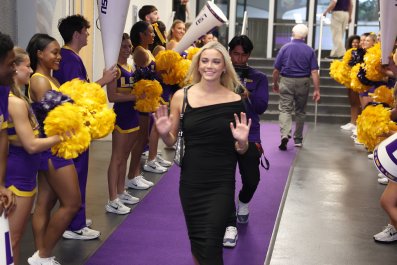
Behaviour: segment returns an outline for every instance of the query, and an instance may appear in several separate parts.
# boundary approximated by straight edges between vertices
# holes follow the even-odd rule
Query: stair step
[[[318,113],[317,118],[317,122],[320,123],[342,124],[347,124],[350,120],[350,115],[340,115],[334,114],[330,115],[322,114]],[[261,120],[266,121],[278,121],[278,117],[279,115],[278,111],[274,111],[270,112],[266,112],[260,116]],[[314,122],[315,118],[313,113],[307,113],[306,116],[306,122]],[[294,120],[294,116],[293,114],[293,118]]]

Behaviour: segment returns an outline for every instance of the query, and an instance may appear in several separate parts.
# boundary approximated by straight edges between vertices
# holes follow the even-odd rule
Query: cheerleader
[[[124,33],[122,37],[122,41],[117,64],[119,71],[118,79],[108,84],[107,91],[109,102],[114,102],[114,110],[116,114],[116,121],[115,128],[112,134],[112,153],[108,171],[108,178],[109,200],[105,207],[107,212],[118,214],[126,214],[130,212],[130,208],[124,204],[135,204],[139,202],[139,199],[130,195],[124,188],[126,171],[128,156],[132,149],[133,145],[137,140],[139,132],[139,113],[134,109],[135,101],[135,95],[131,94],[133,83],[133,67],[127,63],[127,59],[130,57],[132,49],[131,41],[128,34]]]
[[[72,161],[57,157],[51,154],[50,150],[43,152],[41,159],[41,163],[39,167],[38,184],[38,195],[32,221],[33,230],[37,251],[28,260],[29,265],[44,264],[57,264],[55,257],[51,257],[51,253],[57,242],[81,206],[81,198],[76,170]],[[29,42],[27,49],[31,62],[31,66],[34,72],[30,81],[27,93],[33,102],[39,103],[47,92],[51,90],[58,90],[59,84],[57,80],[51,75],[52,70],[57,70],[61,59],[60,46],[56,40],[47,34],[35,34]],[[51,214],[51,211],[56,203],[58,199],[60,207]]]

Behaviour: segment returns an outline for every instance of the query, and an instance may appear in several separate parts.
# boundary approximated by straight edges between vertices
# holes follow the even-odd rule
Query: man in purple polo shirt
[[[75,78],[78,78],[89,82],[86,69],[79,55],[79,51],[85,46],[87,45],[87,39],[89,35],[88,30],[90,26],[89,22],[81,15],[72,15],[60,20],[58,26],[59,31],[65,43],[61,50],[62,61],[61,59],[59,70],[53,72],[53,76],[62,84]],[[92,222],[90,219],[86,219],[85,205],[86,193],[86,188],[88,173],[89,149],[73,160],[75,165],[79,180],[79,185],[82,201],[82,206],[63,235],[64,238],[85,240],[92,239],[99,237],[100,232],[89,228]],[[113,67],[103,72],[103,77],[95,82],[102,86],[103,86],[115,79],[117,75],[117,71],[115,67]]]
[[[3,215],[3,210],[8,211],[14,206],[15,202],[14,194],[9,190],[4,187],[8,152],[7,119],[8,121],[8,105],[9,87],[13,82],[13,77],[16,72],[15,67],[15,55],[13,50],[14,44],[9,36],[0,32],[0,215]],[[8,259],[12,261],[12,256],[7,256]]]
[[[331,0],[326,10],[324,11],[323,16],[325,16],[332,11],[331,22],[330,28],[331,27],[333,47],[330,54],[330,59],[335,59],[343,57],[346,51],[345,46],[343,40],[344,35],[346,31],[346,28],[351,21],[352,7],[352,0]]]
[[[259,163],[260,165],[260,158],[263,152],[261,145],[260,132],[260,115],[265,112],[268,106],[268,100],[269,96],[268,87],[268,80],[266,75],[248,65],[248,60],[254,47],[250,39],[245,35],[235,36],[229,43],[229,53],[234,67],[240,78],[241,82],[249,92],[249,96],[245,101],[246,114],[252,121],[248,137],[249,141],[249,146],[247,152],[242,155],[238,155],[238,164],[242,181],[242,188],[239,193],[237,207],[237,213],[233,212],[227,225],[223,241],[224,247],[235,247],[237,240],[237,231],[236,222],[243,224],[248,223],[249,211],[249,204],[257,188],[260,178]]]
[[[281,142],[279,149],[283,151],[287,150],[287,144],[290,137],[291,139],[292,117],[292,112],[295,111],[295,123],[296,121],[295,131],[293,136],[296,147],[301,147],[303,139],[303,130],[305,118],[305,112],[310,86],[310,76],[312,77],[314,86],[313,99],[316,103],[320,99],[319,74],[318,72],[319,68],[314,50],[304,42],[308,32],[308,28],[302,24],[296,24],[292,30],[292,40],[283,46],[279,51],[275,61],[273,75],[273,91],[280,94],[279,109],[279,120],[281,136]]]

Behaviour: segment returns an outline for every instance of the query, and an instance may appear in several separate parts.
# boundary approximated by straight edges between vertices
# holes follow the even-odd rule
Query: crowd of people
[[[248,36],[236,36],[229,44],[229,51],[215,39],[212,33],[206,34],[193,45],[202,47],[193,58],[186,80],[190,80],[189,89],[171,90],[164,82],[160,106],[156,114],[138,110],[135,104],[146,95],[138,96],[132,92],[139,76],[143,78],[161,76],[156,70],[156,55],[177,46],[185,33],[185,22],[176,19],[168,34],[164,24],[159,19],[158,10],[153,6],[143,6],[139,12],[141,20],[133,25],[129,34],[123,33],[117,64],[104,71],[102,77],[94,82],[107,89],[108,101],[114,103],[113,108],[116,118],[112,135],[112,149],[108,172],[109,199],[104,211],[114,214],[128,214],[131,210],[127,205],[137,204],[140,199],[131,195],[127,189],[148,189],[155,184],[143,177],[142,170],[157,173],[164,173],[172,163],[164,159],[157,151],[159,138],[163,139],[167,146],[173,147],[179,120],[170,118],[179,116],[184,98],[186,102],[186,116],[183,128],[185,135],[185,154],[182,165],[180,194],[189,234],[193,258],[196,264],[223,264],[222,247],[235,247],[238,238],[236,222],[248,223],[249,203],[260,180],[259,169],[262,152],[260,137],[259,115],[266,110],[268,102],[268,82],[265,75],[248,66],[247,62],[254,47]],[[62,85],[76,78],[85,82],[90,82],[86,69],[79,52],[88,42],[90,24],[82,15],[73,15],[60,19],[58,28],[64,43],[62,47],[56,39],[47,34],[37,33],[30,40],[26,50],[16,47],[8,35],[0,33],[1,116],[0,161],[2,166],[0,191],[1,197],[0,211],[8,216],[15,264],[24,264],[20,259],[20,242],[33,209],[32,224],[36,249],[28,260],[28,264],[60,264],[51,253],[60,238],[86,240],[98,238],[101,233],[91,228],[94,221],[86,217],[86,192],[89,156],[89,148],[73,159],[59,157],[51,151],[51,147],[75,137],[75,130],[66,130],[63,134],[49,136],[45,134],[43,113],[38,114],[38,106],[44,102],[51,91],[58,91]],[[243,185],[236,208],[234,200],[235,184],[235,170],[238,162]],[[206,205],[205,213],[197,217],[195,205]],[[141,168],[141,159],[146,154],[146,161]],[[202,171],[211,172],[204,180]],[[204,224],[199,230],[195,225]],[[134,64],[128,64],[131,56]],[[206,155],[207,151],[213,152],[211,156]],[[131,158],[128,172],[127,161]],[[203,165],[198,165],[196,161],[202,161]],[[21,162],[29,167],[21,167]]]
[[[112,103],[116,118],[112,135],[112,149],[108,171],[108,201],[104,207],[106,212],[123,216],[131,212],[129,205],[137,204],[140,200],[129,193],[128,189],[147,190],[155,184],[145,178],[141,170],[160,174],[165,173],[172,164],[157,151],[160,137],[169,149],[177,142],[179,128],[184,132],[185,152],[181,162],[179,194],[186,223],[194,262],[201,265],[223,264],[223,247],[235,247],[238,239],[238,224],[246,224],[249,220],[249,205],[260,181],[260,168],[263,157],[260,134],[260,115],[267,110],[269,97],[267,76],[247,64],[254,46],[246,35],[235,36],[228,44],[228,50],[217,40],[213,32],[206,33],[191,45],[199,48],[191,59],[191,65],[185,78],[190,85],[176,88],[167,84],[156,70],[157,56],[176,47],[183,37],[188,26],[184,21],[176,19],[167,33],[166,27],[159,19],[159,12],[155,6],[145,5],[139,11],[139,21],[134,24],[129,33],[122,34],[117,64],[103,71],[102,77],[94,82],[107,89],[108,101]],[[80,50],[87,45],[90,23],[82,15],[72,15],[59,20],[58,28],[64,43],[62,48],[57,40],[47,34],[37,33],[30,40],[26,50],[16,47],[8,35],[0,33],[0,213],[8,216],[15,264],[23,264],[19,257],[21,240],[35,202],[32,224],[36,249],[28,260],[29,265],[60,264],[51,253],[60,238],[86,240],[98,238],[101,233],[91,227],[94,221],[86,217],[86,193],[89,157],[89,148],[73,159],[62,158],[50,152],[52,147],[76,136],[74,130],[66,130],[63,134],[47,136],[43,128],[43,117],[37,115],[37,109],[50,91],[59,91],[60,86],[76,78],[90,83],[85,66],[79,54]],[[280,151],[286,151],[289,139],[293,138],[295,147],[302,147],[305,112],[312,77],[314,87],[313,100],[317,102],[320,98],[319,69],[313,49],[304,42],[309,30],[305,25],[299,24],[292,28],[292,41],[280,49],[274,64],[272,91],[280,94],[279,119],[281,136]],[[353,89],[349,86],[348,94],[351,105],[351,122],[341,127],[352,132],[356,143],[362,143],[360,127],[364,109],[375,105],[373,94],[381,83],[365,83],[367,89]],[[394,213],[397,199],[395,182],[383,178],[387,187],[381,199],[382,205],[390,217],[390,223],[385,230],[373,237],[377,242],[397,241],[397,218]],[[352,36],[348,41],[347,63],[352,70],[355,63],[362,63],[368,50],[376,46],[377,36],[371,32],[360,36]],[[141,81],[159,82],[162,93],[157,111],[145,111],[137,108],[138,102],[149,96],[144,93],[138,96],[136,84]],[[392,81],[396,74],[395,65],[384,70],[384,84],[389,87],[395,86]],[[238,165],[243,185],[235,202],[235,179],[236,167]],[[292,135],[292,112],[296,115],[296,127]],[[189,58],[189,48],[182,55]],[[391,119],[397,114],[393,108]],[[141,165],[142,156],[146,161]],[[183,120],[178,119],[183,112]],[[378,138],[386,138],[385,133]],[[133,65],[128,62],[132,57]]]

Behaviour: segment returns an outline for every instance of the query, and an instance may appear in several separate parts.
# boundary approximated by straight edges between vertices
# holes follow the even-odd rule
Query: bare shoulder
[[[241,99],[241,96],[233,91],[232,91],[229,89],[225,88],[225,98],[227,98],[229,102],[230,101],[237,101]]]
[[[19,113],[27,113],[27,102],[24,100],[15,96],[11,96],[10,98],[9,96],[9,109],[8,107],[9,112],[12,116]]]
[[[25,104],[26,104],[24,100],[18,97],[14,96],[10,96],[8,101],[10,106],[14,106],[19,107],[24,105]]]
[[[39,89],[39,90],[43,89],[47,89],[51,88],[51,85],[48,79],[45,77],[37,75],[35,75],[31,77],[30,82],[30,87],[33,89]]]

